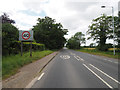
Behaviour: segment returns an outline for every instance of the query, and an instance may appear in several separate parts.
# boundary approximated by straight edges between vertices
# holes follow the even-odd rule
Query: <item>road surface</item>
[[[38,77],[37,81],[33,84],[32,88],[118,88],[118,87],[120,84],[120,83],[118,80],[118,62],[116,59],[112,59],[99,56],[89,54],[75,51],[73,50],[66,49],[62,49],[59,53],[45,68],[41,73],[42,74]]]

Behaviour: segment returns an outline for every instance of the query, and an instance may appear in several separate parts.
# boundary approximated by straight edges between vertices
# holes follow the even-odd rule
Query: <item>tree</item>
[[[95,47],[95,43],[91,43],[89,46],[90,48]]]
[[[37,43],[41,43],[45,44],[46,48],[51,49],[59,49],[63,47],[66,41],[66,38],[65,40],[64,35],[66,35],[68,31],[67,29],[63,29],[63,28],[62,24],[58,23],[55,22],[55,20],[49,17],[44,17],[46,18],[38,18],[38,22],[37,25],[35,25],[33,29],[34,33],[34,39],[35,39]]]
[[[2,16],[2,24],[3,22],[2,27],[2,54],[5,55],[17,52],[19,50],[15,50],[17,49],[17,42],[15,41],[18,41],[18,29],[13,25],[11,24],[14,23],[15,23],[15,21],[9,18],[7,14],[4,13],[1,17],[0,15],[0,19]]]
[[[108,49],[106,46],[106,39],[112,39],[113,38],[113,34],[112,21],[112,16],[106,16],[104,13],[103,15],[95,19],[93,19],[92,24],[93,25],[90,25],[88,30],[87,33],[91,35],[90,36],[88,39],[92,39],[97,41],[98,45],[98,47],[97,48],[102,51],[107,51]],[[114,17],[116,21],[116,19],[118,17]],[[115,27],[117,26],[115,23]],[[116,28],[115,29],[116,32]]]
[[[79,49],[82,43],[85,43],[85,39],[84,37],[85,35],[81,33],[83,32],[77,32],[76,34],[69,39],[67,43],[67,47],[71,49]]]
[[[76,41],[74,37],[71,37],[68,41],[66,46],[71,49],[79,49],[80,47],[80,43]]]
[[[5,24],[3,23],[15,24],[15,21],[9,18],[9,14],[8,16],[5,12],[1,17],[2,17],[2,23]]]
[[[74,36],[75,40],[80,43],[80,47],[83,42],[85,45],[85,40],[84,36],[86,35],[82,34],[82,32],[77,32]]]
[[[3,50],[3,55],[5,55],[9,54],[9,55],[14,52],[16,52],[17,45],[16,41],[18,41],[18,29],[14,26],[13,25],[8,23],[4,23],[3,25],[2,23],[2,50],[3,48],[2,52]]]
[[[116,36],[117,39],[116,40],[118,43],[118,48],[120,48],[120,10],[118,13],[118,17],[117,24],[118,24],[116,33],[117,37]]]

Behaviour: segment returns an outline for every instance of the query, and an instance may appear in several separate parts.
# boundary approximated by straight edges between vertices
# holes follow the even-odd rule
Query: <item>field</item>
[[[83,48],[86,49],[91,50],[95,50],[95,48]],[[109,48],[109,51],[113,50],[114,48]],[[118,49],[116,48],[115,48],[116,51]]]
[[[109,51],[103,52],[105,51],[99,51],[94,48],[83,48],[78,50],[76,51],[78,51],[87,53],[101,56],[106,56],[106,57],[118,59],[119,57],[118,56],[118,52],[116,52],[116,55],[113,55],[113,48],[109,48]],[[117,49],[116,48],[116,50],[117,50]]]
[[[34,62],[34,61],[39,59],[47,55],[52,53],[54,51],[47,50],[43,51],[38,51],[32,52],[32,55],[34,56],[30,57],[30,53],[29,52],[23,53],[23,56],[20,56],[20,54],[8,56],[3,56],[2,61],[2,78],[4,79],[9,77],[14,74],[18,71],[18,69],[27,64]]]

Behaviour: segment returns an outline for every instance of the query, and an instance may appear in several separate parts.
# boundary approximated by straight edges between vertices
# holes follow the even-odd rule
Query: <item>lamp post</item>
[[[113,52],[115,56],[115,40],[114,27],[114,8],[115,7],[111,6],[112,10],[112,20],[113,32]],[[101,6],[101,8],[106,8],[106,6]]]

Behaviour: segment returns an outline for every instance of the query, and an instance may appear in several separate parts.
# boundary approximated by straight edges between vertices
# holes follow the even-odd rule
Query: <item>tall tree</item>
[[[80,43],[80,47],[83,42],[85,45],[85,36],[86,35],[82,34],[82,32],[77,32],[74,36],[75,40]]]
[[[116,35],[117,33],[117,40],[116,40],[118,43],[118,48],[120,48],[120,10],[118,13],[118,21],[117,19],[118,24],[117,22],[118,25]]]
[[[36,42],[45,44],[45,46],[49,49],[58,49],[63,47],[66,41],[66,38],[65,40],[64,35],[66,35],[68,31],[67,29],[63,29],[63,28],[62,24],[58,23],[55,22],[55,20],[49,17],[44,17],[46,18],[38,18],[38,22],[37,25],[35,25],[33,29],[34,33],[34,37],[36,41]]]
[[[11,24],[14,23],[15,23],[15,21],[11,19],[10,19],[8,15],[4,13],[1,17],[0,15],[0,19],[2,16],[2,53],[3,55],[12,54],[13,52],[17,52],[16,47],[17,49],[17,45],[16,41],[18,41],[18,29],[13,25]]]
[[[74,33],[76,34],[70,38],[67,43],[67,47],[73,49],[79,49],[82,43],[86,44],[85,43],[85,35],[81,33],[83,32],[76,32],[78,33]]]
[[[112,16],[106,16],[104,13],[103,15],[95,19],[93,19],[92,24],[93,25],[90,25],[88,30],[87,33],[91,35],[90,36],[88,39],[92,39],[97,41],[98,45],[98,49],[104,51],[108,50],[108,48],[106,46],[106,39],[110,39],[113,38],[113,34],[112,21]],[[117,26],[115,23],[115,28]],[[115,19],[117,18],[116,16]]]
[[[15,21],[9,18],[9,14],[8,16],[5,12],[1,17],[2,19],[2,23],[16,24],[15,23]]]

